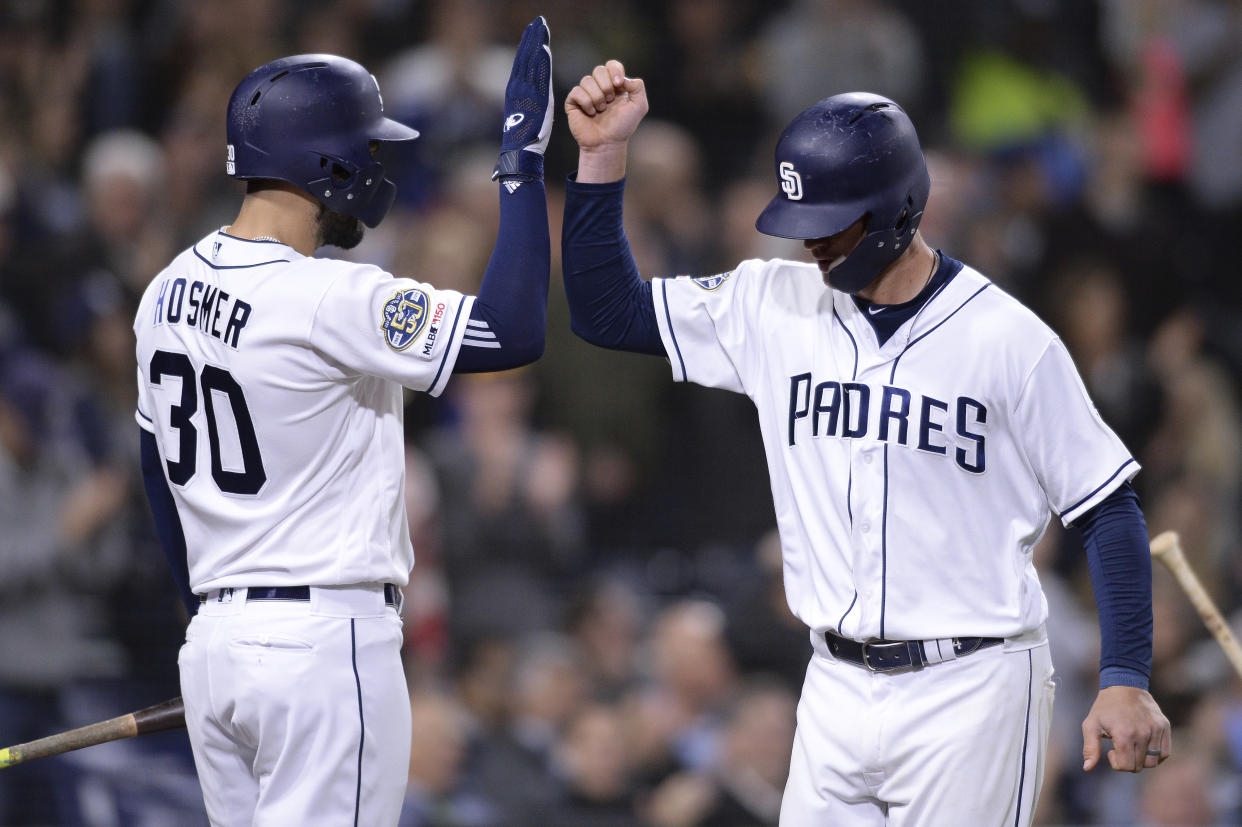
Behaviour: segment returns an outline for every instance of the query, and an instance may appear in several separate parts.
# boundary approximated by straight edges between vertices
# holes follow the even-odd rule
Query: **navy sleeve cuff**
[[[1149,676],[1143,673],[1122,667],[1105,667],[1100,670],[1099,685],[1100,690],[1113,686],[1124,686],[1137,688],[1145,690],[1149,690]]]
[[[626,179],[623,178],[613,182],[599,183],[581,183],[576,180],[576,171],[567,175],[566,187],[567,193],[576,193],[584,195],[604,195],[624,192]]]

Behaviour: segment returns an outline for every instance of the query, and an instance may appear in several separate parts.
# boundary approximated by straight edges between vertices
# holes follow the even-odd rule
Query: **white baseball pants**
[[[380,827],[397,824],[407,782],[411,734],[409,698],[400,658],[402,627],[396,609],[385,604],[382,586],[312,588],[310,601],[247,601],[245,588],[211,593],[189,625],[179,661],[187,727],[209,818],[217,826],[361,825]]]
[[[954,660],[902,672],[876,673],[832,657],[820,639],[809,665],[797,711],[797,727],[789,776],[782,803],[780,827],[882,827],[1024,827],[1030,824],[1041,784],[1054,696],[1053,669],[1047,644],[1011,651],[1009,645],[986,648]]]

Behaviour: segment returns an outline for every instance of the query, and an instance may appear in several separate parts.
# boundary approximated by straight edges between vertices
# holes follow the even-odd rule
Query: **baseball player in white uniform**
[[[794,119],[775,148],[778,191],[756,224],[761,232],[802,240],[815,263],[751,260],[717,276],[639,279],[620,221],[627,141],[648,108],[644,85],[610,60],[573,88],[564,105],[580,152],[579,170],[569,183],[563,232],[565,284],[575,332],[597,345],[666,356],[675,379],[747,394],[756,405],[770,472],[789,606],[810,628],[814,652],[806,675],[781,819],[782,825],[1029,825],[1039,792],[1054,689],[1044,622],[1048,611],[1031,555],[1052,514],[1082,527],[1100,610],[1102,645],[1100,694],[1084,723],[1084,768],[1099,761],[1101,738],[1112,737],[1111,767],[1137,772],[1169,757],[1169,724],[1147,691],[1151,660],[1150,562],[1145,525],[1129,481],[1139,465],[1094,409],[1061,341],[1046,325],[982,274],[927,245],[916,231],[931,185],[913,126],[898,104],[876,95],[856,93],[827,97]]]
[[[249,183],[237,220],[187,249],[150,283],[137,313],[138,411],[147,486],[162,543],[180,577],[192,618],[179,659],[186,719],[208,814],[213,825],[396,824],[406,784],[410,743],[409,700],[401,662],[400,592],[414,562],[404,509],[403,387],[439,395],[453,372],[500,370],[531,362],[542,353],[550,247],[541,163],[552,123],[549,33],[540,17],[523,34],[507,91],[499,162],[500,232],[477,298],[394,275],[374,266],[313,256],[320,245],[352,246],[384,217],[397,193],[384,168],[419,135],[415,130],[384,117],[378,83],[361,65],[333,55],[298,55],[266,64],[241,81],[229,102],[227,173]]]

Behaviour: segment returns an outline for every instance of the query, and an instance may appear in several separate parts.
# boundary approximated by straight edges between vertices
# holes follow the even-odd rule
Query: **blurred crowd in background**
[[[418,559],[406,597],[406,660],[415,722],[404,825],[740,825],[776,823],[809,641],[786,607],[767,475],[753,409],[745,397],[674,384],[662,359],[596,350],[570,335],[559,278],[560,202],[577,154],[558,104],[582,75],[610,56],[646,80],[652,111],[632,142],[625,224],[643,275],[714,274],[750,257],[801,257],[799,246],[757,234],[752,222],[775,189],[770,154],[783,124],[822,96],[858,88],[892,96],[912,114],[926,149],[934,187],[921,231],[933,246],[977,268],[1039,312],[1064,337],[1099,408],[1145,467],[1136,480],[1152,534],[1176,528],[1198,573],[1225,613],[1241,618],[1242,279],[1235,249],[1242,232],[1242,3],[1235,0],[664,0],[493,2],[479,0],[9,0],[0,6],[0,742],[7,746],[178,695],[176,660],[186,618],[154,535],[138,472],[132,317],[143,286],[182,248],[233,219],[244,189],[224,175],[224,110],[231,89],[251,68],[288,53],[333,52],[360,60],[378,76],[388,113],[421,129],[416,161],[397,172],[399,204],[350,256],[441,286],[476,292],[495,236],[498,195],[489,175],[498,147],[503,93],[517,36],[536,12],[550,19],[559,115],[546,164],[554,249],[547,353],[525,371],[454,379],[441,399],[411,394],[407,410],[408,510]],[[1081,723],[1096,693],[1099,630],[1078,535],[1054,520],[1037,553],[1060,688],[1038,824],[1242,824],[1242,690],[1172,578],[1156,570],[1153,693],[1174,725],[1174,758],[1141,776],[1080,770]],[[0,773],[0,824],[164,825],[205,823],[184,732],[114,743]]]

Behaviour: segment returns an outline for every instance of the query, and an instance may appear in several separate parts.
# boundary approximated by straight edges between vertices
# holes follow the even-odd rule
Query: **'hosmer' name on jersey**
[[[247,323],[252,309],[249,303],[201,280],[188,281],[185,277],[169,277],[158,282],[152,324],[182,324],[223,342],[233,349],[237,349],[241,333]]]

